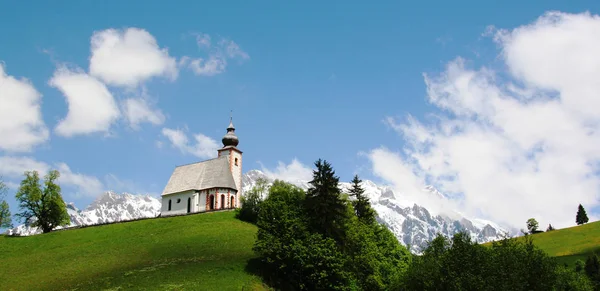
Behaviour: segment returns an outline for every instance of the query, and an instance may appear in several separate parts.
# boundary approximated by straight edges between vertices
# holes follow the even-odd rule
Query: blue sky
[[[474,196],[484,186],[470,186],[469,182],[451,183],[468,174],[467,170],[428,166],[420,145],[413,147],[406,129],[408,115],[424,122],[430,114],[442,114],[455,121],[457,112],[447,112],[443,102],[435,102],[424,77],[442,75],[461,56],[468,68],[477,71],[483,66],[496,70],[499,79],[505,77],[526,89],[563,90],[509,74],[517,66],[501,52],[510,50],[509,43],[499,39],[505,29],[513,39],[517,39],[515,28],[534,23],[548,11],[556,10],[577,15],[584,12],[599,13],[600,5],[597,1],[415,1],[408,3],[389,1],[368,5],[364,2],[337,1],[289,2],[274,1],[213,3],[190,1],[167,5],[158,1],[77,1],[20,3],[0,1],[0,58],[6,74],[37,89],[44,129],[38,126],[38,142],[23,142],[32,146],[27,151],[6,144],[0,148],[0,156],[4,157],[0,172],[11,187],[11,197],[19,180],[14,172],[30,165],[67,168],[72,175],[65,178],[63,198],[83,208],[98,195],[97,189],[157,194],[161,192],[175,166],[208,158],[206,151],[224,136],[231,109],[244,156],[244,171],[263,168],[276,176],[292,179],[306,176],[306,170],[318,157],[329,160],[342,180],[349,181],[356,172],[366,179],[394,185],[403,192],[415,192],[411,185],[431,183],[452,197],[453,205],[469,213],[510,224],[514,222],[505,208],[493,209],[474,207],[478,203]],[[129,29],[137,29],[138,45],[156,41],[155,46],[129,48],[156,52],[156,65],[114,61],[115,54],[95,60],[98,66],[95,72],[91,69],[92,35],[121,38]],[[87,94],[109,94],[113,102],[104,113],[92,118],[84,114],[60,130],[58,126],[69,113],[69,104],[60,88],[74,84],[73,74],[85,79],[73,87],[72,98],[90,106]],[[582,201],[554,211],[567,213],[579,203],[597,204],[598,177],[593,176],[580,191]],[[126,99],[144,104],[148,114],[128,115]],[[597,164],[597,157],[582,149],[581,156],[586,162]],[[532,184],[543,184],[554,176],[535,175]],[[552,219],[541,209],[538,214],[544,222]],[[6,94],[0,102],[20,97]],[[482,176],[478,181],[495,180],[494,176]],[[527,197],[532,189],[515,194]],[[96,118],[109,122],[104,127]],[[533,145],[527,144],[525,152],[530,152]],[[202,134],[199,144],[193,137]],[[180,142],[183,136],[187,137],[188,144]],[[9,198],[15,213],[15,202]],[[522,156],[520,150],[512,158]],[[10,120],[0,120],[9,126]]]

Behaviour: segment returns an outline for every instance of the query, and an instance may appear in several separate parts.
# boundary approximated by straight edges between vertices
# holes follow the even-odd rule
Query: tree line
[[[64,226],[70,224],[70,218],[67,211],[66,205],[62,197],[61,188],[57,183],[60,173],[56,170],[51,170],[44,177],[42,182],[37,171],[26,171],[24,174],[25,178],[21,181],[20,186],[15,195],[20,210],[15,216],[30,224],[33,227],[39,227],[43,233],[47,233],[55,229],[59,226]],[[12,226],[12,216],[5,198],[7,191],[7,186],[0,178],[0,227],[7,228]]]
[[[249,264],[273,288],[285,290],[599,290],[593,276],[600,277],[594,262],[583,264],[578,270],[561,265],[533,244],[530,236],[520,239],[505,238],[486,247],[474,241],[467,233],[461,232],[450,238],[439,235],[431,241],[421,255],[412,255],[388,229],[376,220],[377,213],[371,206],[357,175],[352,179],[350,188],[345,194],[339,187],[339,180],[328,161],[317,160],[308,191],[277,179],[269,189],[267,180],[259,179],[256,184],[242,199],[242,206],[235,215],[240,219],[257,225],[258,231],[253,249],[258,258]],[[587,269],[595,275],[588,275]]]

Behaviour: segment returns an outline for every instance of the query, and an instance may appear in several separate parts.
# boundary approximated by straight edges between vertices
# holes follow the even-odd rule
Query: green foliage
[[[7,188],[2,179],[2,177],[0,177],[0,228],[7,228],[12,226],[12,220],[10,211],[8,203],[4,200],[4,198],[6,194]]]
[[[531,236],[521,240],[507,238],[493,243],[491,247],[486,247],[473,242],[466,233],[457,233],[451,240],[439,235],[432,241],[421,256],[414,259],[407,272],[399,289],[412,290],[556,290],[589,290],[586,279],[572,271],[565,269],[545,253],[534,246]]]
[[[587,214],[585,210],[581,204],[579,204],[578,209],[576,216],[576,221],[577,225],[585,224],[586,223],[589,221]]]
[[[354,208],[354,212],[359,219],[366,224],[371,224],[375,223],[375,211],[371,207],[368,197],[364,194],[365,190],[361,187],[360,183],[362,182],[356,174],[351,182],[351,187],[349,195],[354,197],[355,199],[352,203]]]
[[[270,285],[283,290],[389,290],[392,283],[397,282],[407,268],[411,257],[407,249],[401,246],[393,234],[383,226],[377,223],[366,224],[353,214],[354,209],[349,201],[342,196],[337,185],[337,180],[328,164],[318,161],[316,174],[310,196],[296,186],[276,180],[269,190],[268,198],[262,202],[257,223],[259,229],[254,249],[261,262],[262,275]],[[316,200],[335,206],[331,208],[317,207]],[[316,213],[326,216],[325,220],[315,220]],[[340,241],[340,233],[344,234],[344,239]]]
[[[550,223],[546,231],[551,231],[555,230],[555,229]]]
[[[44,188],[42,189],[40,182],[38,171],[29,171],[25,172],[26,178],[22,181],[19,189],[16,194],[16,199],[19,203],[21,212],[16,215],[22,218],[26,221],[30,221],[33,217],[32,226],[40,227],[44,233],[50,232],[58,226],[67,225],[71,222],[66,209],[66,205],[62,199],[60,186],[55,183],[59,176],[59,172],[55,170],[51,170],[44,178]]]
[[[538,222],[533,218],[531,218],[527,220],[527,228],[531,234],[535,233],[537,231],[538,227]]]
[[[600,291],[600,260],[597,254],[591,254],[593,255],[589,255],[585,263],[584,269],[585,273],[594,284],[596,289]]]
[[[256,224],[258,217],[262,200],[266,193],[268,185],[268,181],[264,178],[260,178],[256,180],[256,185],[241,198],[241,208],[236,209],[236,218],[245,221]]]
[[[340,180],[336,175],[330,164],[326,161],[319,159],[315,164],[316,168],[313,172],[313,179],[308,183],[311,185],[306,194],[306,209],[312,230],[322,234],[326,237],[333,238],[336,242],[341,243],[344,238],[344,231],[348,216],[347,208],[341,194],[342,192],[338,185]]]
[[[232,211],[225,211],[173,217],[167,217],[77,229],[55,231],[48,234],[23,237],[0,236],[0,290],[210,290],[268,290],[262,284],[260,278],[247,271],[247,262],[255,257],[252,248],[257,230],[256,226],[236,220]]]

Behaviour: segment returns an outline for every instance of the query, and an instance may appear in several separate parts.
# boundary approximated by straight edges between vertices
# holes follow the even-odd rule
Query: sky
[[[214,158],[232,114],[243,155],[243,171],[258,169],[283,180],[310,179],[314,162],[320,158],[329,161],[342,181],[350,181],[354,175],[396,188],[400,199],[410,199],[438,211],[450,209],[512,227],[524,228],[526,219],[534,216],[542,226],[572,227],[579,202],[583,204],[592,220],[600,215],[600,53],[600,3],[596,1],[416,1],[379,1],[375,4],[355,1],[239,1],[212,3],[187,0],[168,5],[158,1],[103,1],[17,2],[0,0],[0,175],[9,187],[7,199],[14,214],[18,211],[14,196],[25,171],[59,169],[64,200],[83,209],[105,190],[159,196],[176,166]],[[426,185],[435,185],[446,197],[433,201],[420,190]]]

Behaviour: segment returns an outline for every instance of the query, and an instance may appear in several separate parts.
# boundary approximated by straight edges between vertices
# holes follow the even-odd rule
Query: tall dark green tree
[[[576,221],[577,225],[585,224],[586,223],[589,221],[587,214],[585,210],[581,204],[579,204],[578,209],[576,216]]]
[[[7,188],[3,181],[1,177],[0,178],[0,228],[5,228],[10,227],[12,226],[12,222],[11,215],[8,203],[4,200],[7,190]]]
[[[371,224],[375,223],[375,211],[371,207],[368,197],[364,194],[365,190],[361,187],[362,180],[358,179],[360,178],[356,174],[351,182],[351,188],[348,194],[356,199],[352,202],[354,209],[355,213],[359,219],[361,221],[367,224]]]
[[[61,188],[56,182],[60,175],[58,171],[52,169],[44,178],[44,187],[41,186],[38,171],[29,171],[25,172],[25,178],[21,183],[20,187],[16,194],[16,199],[19,203],[21,212],[16,215],[22,218],[27,222],[31,222],[33,227],[40,227],[44,233],[50,232],[58,226],[69,225],[70,219],[66,207],[61,195]]]
[[[593,282],[597,289],[595,290],[600,290],[600,259],[598,255],[596,254],[592,254],[587,257],[584,268],[586,274],[592,282]]]
[[[348,215],[346,203],[341,195],[342,191],[339,187],[339,179],[336,175],[330,164],[326,161],[319,159],[315,164],[316,168],[313,172],[313,179],[309,183],[311,185],[307,191],[306,198],[306,208],[311,222],[311,226],[315,231],[333,239],[340,243],[343,241],[344,233],[344,225],[347,221]]]

